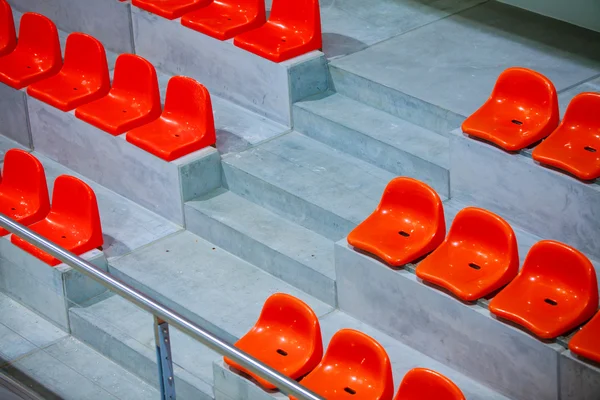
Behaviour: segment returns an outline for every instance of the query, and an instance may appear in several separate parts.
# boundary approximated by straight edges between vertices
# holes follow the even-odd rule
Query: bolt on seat
[[[349,399],[374,400],[392,400],[394,389],[391,364],[385,349],[375,340],[364,333],[351,329],[341,329],[332,338],[321,363],[299,383],[328,400]],[[293,396],[289,398],[295,400]]]
[[[195,151],[216,144],[216,137],[211,99],[208,90],[202,85],[193,79],[187,77],[177,76],[170,79],[168,84],[164,109],[161,117],[147,124],[129,131],[126,136],[127,141],[167,161],[171,161]]]
[[[575,334],[569,343],[569,347],[570,351],[579,356],[584,357],[595,362],[600,363],[600,311],[594,317]]]
[[[0,57],[5,55],[13,51],[17,43],[16,36],[14,21],[13,17],[12,10],[9,4],[6,0],[0,0]]]
[[[354,247],[373,254],[385,261],[390,266],[397,267],[407,264],[427,254],[436,248],[444,240],[445,230],[444,212],[442,202],[438,194],[430,187],[424,183],[411,178],[399,177],[393,179],[385,189],[380,203],[374,212],[348,235],[348,243]]]
[[[560,118],[557,94],[554,86],[550,80],[538,72],[523,68],[514,67],[506,70],[500,75],[490,97],[478,110],[465,120],[462,126],[463,133],[491,142],[508,151],[518,151],[535,143],[546,137],[557,127]]]
[[[117,58],[115,67],[112,87],[106,96],[87,104],[78,107],[75,112],[76,117],[89,123],[113,135],[119,135],[157,119],[161,113],[160,95],[157,76],[153,65],[141,57],[131,54],[122,54]]]
[[[101,224],[96,197],[93,191],[86,183],[72,176],[62,175],[55,179],[50,212],[45,219],[30,225],[30,229],[56,244],[77,255],[81,255],[86,252],[102,246],[103,242]],[[61,262],[52,256],[13,234],[11,238],[12,243],[52,266],[57,266]]]
[[[266,13],[264,0],[214,0],[208,5],[184,15],[181,19],[182,25],[220,40],[228,40],[239,34],[258,28],[266,22]]]
[[[79,106],[98,99],[106,95],[110,89],[110,80],[105,50],[102,44],[92,36],[82,33],[72,33],[67,38],[64,61],[62,68],[59,73],[49,78],[30,85],[27,90],[28,94],[63,111],[69,111]]]
[[[544,240],[537,243],[530,249],[519,275],[490,302],[489,308],[492,313],[526,328],[542,339],[551,339],[570,331],[591,318],[598,308],[598,292],[596,275],[592,263],[578,250],[559,242],[548,240]]]
[[[275,62],[281,62],[312,51],[322,49],[322,40],[319,4],[318,0],[273,0],[271,11],[268,21],[259,28],[240,34],[234,38],[234,45]]]
[[[170,20],[179,18],[185,14],[198,8],[208,5],[213,0],[132,0],[132,4],[135,6]]]
[[[467,400],[458,386],[445,376],[435,371],[424,368],[414,368],[407,373],[404,377],[394,400]]]
[[[53,75],[59,71],[62,65],[61,51],[57,28],[51,20],[40,14],[28,12],[23,14],[20,23],[18,42],[14,50],[8,54],[0,58],[0,82],[17,89],[22,88]]]
[[[456,216],[444,242],[417,266],[416,271],[417,276],[425,281],[433,283],[450,291],[459,298],[465,301],[475,301],[501,288],[510,282],[518,274],[519,268],[518,246],[514,232],[508,223],[498,216],[486,210],[473,207],[469,207],[460,211]]]
[[[532,156],[538,162],[564,170],[583,180],[592,180],[600,177],[600,113],[600,93],[593,93],[589,92],[579,94],[573,98],[568,107],[560,125],[553,133],[534,149]]]
[[[38,159],[29,153],[19,149],[11,149],[6,152],[3,165],[3,175],[0,184],[0,213],[24,225],[30,225],[45,218],[50,209],[50,204],[44,168]],[[4,236],[10,232],[0,227],[0,235]]]
[[[293,296],[281,293],[275,293],[266,300],[258,320],[252,329],[235,344],[237,348],[251,355],[284,375],[297,380],[312,370],[320,361],[323,354],[323,348],[319,321],[313,310],[306,304]],[[228,365],[253,377],[263,388],[271,390],[276,388],[273,384],[263,379],[229,359],[225,356],[224,360]]]

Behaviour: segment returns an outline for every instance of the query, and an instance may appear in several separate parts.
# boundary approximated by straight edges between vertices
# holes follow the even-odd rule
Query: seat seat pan
[[[23,201],[21,193],[14,191],[7,191],[5,188],[0,194],[0,212],[15,221],[27,226],[45,217],[45,215],[39,215],[39,209],[35,209],[25,201]],[[6,235],[10,232],[0,227],[0,236]]]
[[[302,32],[296,32],[289,28],[284,26],[278,26],[272,22],[268,22],[259,28],[242,34],[235,37],[234,44],[239,47],[261,56],[275,62],[280,62],[298,56],[307,52],[306,48],[309,44],[310,38],[304,38]]]
[[[132,3],[135,6],[168,19],[175,19],[199,7],[209,4],[212,0],[133,0]]]
[[[61,72],[45,80],[41,81],[29,86],[27,90],[28,94],[57,108],[63,111],[69,111],[79,106],[93,101],[107,94],[100,90],[100,82],[93,80],[86,80],[86,76],[68,74]]]
[[[369,379],[364,375],[364,371],[353,371],[346,368],[333,366],[330,368],[322,368],[310,374],[300,382],[302,385],[308,387],[313,391],[328,400],[356,400],[357,398],[364,399],[379,399],[382,391],[381,384],[373,379]],[[356,392],[353,395],[352,391]]]
[[[29,85],[32,83],[50,76],[59,70],[61,65],[54,66],[47,59],[37,57],[25,52],[18,47],[15,51],[5,56],[0,58],[0,82],[1,82],[16,89],[20,89]]]
[[[265,22],[263,17],[258,19],[257,15],[258,11],[254,12],[247,12],[251,10],[240,10],[219,2],[214,1],[207,6],[194,11],[183,16],[181,21],[183,25],[190,28],[220,40],[227,40],[232,38],[237,35],[259,27]]]
[[[591,360],[600,363],[600,313],[597,313],[581,330],[576,333],[569,343],[569,348],[573,353]]]

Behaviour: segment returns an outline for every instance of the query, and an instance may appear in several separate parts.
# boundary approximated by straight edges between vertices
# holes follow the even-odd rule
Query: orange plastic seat
[[[583,180],[591,180],[600,177],[600,116],[598,112],[600,108],[600,93],[581,93],[573,98],[568,107],[560,125],[550,136],[535,148],[532,155],[536,161],[564,170]]]
[[[592,263],[578,250],[556,241],[545,240],[537,243],[530,249],[520,273],[511,283],[492,299],[489,306],[490,311],[500,317],[523,326],[542,339],[554,338],[571,330],[591,318],[598,307],[598,294],[596,274]]]
[[[3,175],[0,185],[0,213],[24,225],[29,225],[45,218],[50,209],[50,204],[44,169],[39,160],[29,153],[19,149],[11,149],[6,152],[3,167]],[[0,235],[4,236],[9,232],[0,227]]]
[[[9,3],[4,0],[0,0],[0,56],[3,56],[13,51],[17,43],[16,36],[14,21],[11,7],[10,7]]]
[[[518,274],[519,268],[518,246],[514,232],[508,223],[498,216],[486,210],[472,207],[468,207],[460,211],[456,216],[448,234],[444,242],[417,266],[416,271],[417,276],[426,281],[431,282],[450,291],[459,298],[466,301],[474,301],[489,294],[506,285]]]
[[[188,77],[177,76],[170,79],[168,84],[164,111],[159,119],[128,132],[126,136],[127,141],[167,161],[171,161],[197,150],[215,144],[216,138],[212,106],[209,92],[203,85]]]
[[[433,370],[422,368],[414,368],[407,373],[404,377],[394,400],[466,400],[465,396],[459,388],[449,379],[443,375]]]
[[[79,106],[98,99],[106,95],[110,89],[110,80],[105,50],[102,44],[93,37],[83,33],[73,33],[68,36],[66,44],[64,64],[59,73],[49,78],[30,85],[27,90],[28,94],[53,106],[63,111],[69,111]]]
[[[385,350],[377,341],[363,333],[352,329],[342,329],[333,336],[321,363],[299,383],[328,400],[349,399],[372,400],[392,400],[394,388],[391,365],[389,358]],[[296,399],[291,395],[289,399]]]
[[[113,135],[118,135],[152,121],[159,117],[161,112],[160,96],[156,72],[152,64],[141,57],[131,54],[122,54],[117,58],[115,67],[112,87],[107,95],[97,100],[79,107],[74,111],[77,117]]]
[[[240,34],[234,38],[234,44],[239,47],[265,58],[275,62],[280,62],[312,51],[321,49],[322,45],[320,14],[319,4],[318,0],[298,0],[294,1],[284,0],[273,0],[271,12],[268,20],[262,27]]]
[[[266,300],[258,320],[253,328],[234,345],[281,373],[293,379],[297,379],[307,374],[320,362],[323,354],[323,348],[319,321],[313,310],[302,301],[290,295],[279,293],[275,293]],[[266,389],[275,390],[275,386],[242,367],[228,358],[224,358],[225,362],[232,367],[246,373],[251,376],[262,386]]]
[[[600,363],[600,311],[580,330],[576,333],[569,343],[569,348],[573,353],[591,360]]]
[[[20,89],[38,81],[53,75],[61,69],[62,64],[61,51],[57,29],[53,22],[44,16],[36,13],[24,13],[20,22],[18,44],[12,52],[0,58],[0,82],[16,89]]]
[[[384,260],[389,265],[397,267],[407,264],[429,253],[444,241],[445,229],[444,212],[442,202],[438,194],[426,184],[411,178],[399,177],[392,180],[385,189],[380,203],[375,211],[348,235],[348,243],[354,247],[373,254]]]
[[[518,151],[546,137],[557,127],[560,117],[556,90],[551,81],[540,73],[528,69],[515,67],[505,70],[499,77],[489,99],[477,111],[464,121],[462,127],[463,133],[491,142],[508,151]]]
[[[266,22],[266,13],[264,0],[215,0],[207,6],[191,12],[185,15],[181,19],[181,23],[185,26],[220,40],[227,40],[232,38],[237,35],[259,27]]]
[[[170,20],[178,18],[187,13],[200,7],[208,5],[213,0],[133,0],[132,3],[135,6]]]
[[[82,181],[72,176],[62,175],[55,180],[50,212],[45,219],[30,225],[30,229],[34,231],[56,244],[77,255],[101,247],[103,243],[101,224],[96,197],[92,189]],[[60,261],[13,234],[11,238],[12,243],[52,266],[58,265]]]

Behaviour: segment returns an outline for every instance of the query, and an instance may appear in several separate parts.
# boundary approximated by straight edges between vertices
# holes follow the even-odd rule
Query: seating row
[[[56,26],[47,18],[39,14],[25,13],[21,19],[18,44],[9,52],[0,58],[0,82],[17,89],[26,88],[29,95],[66,112],[74,109],[77,117],[113,135],[119,135],[126,132],[127,141],[163,159],[170,161],[205,147],[215,145],[216,136],[210,95],[205,87],[191,78],[180,76],[172,77],[168,83],[165,105],[162,111],[157,75],[153,65],[141,57],[131,54],[122,54],[117,58],[111,87],[106,55],[103,45],[93,37],[83,33],[73,33],[68,36],[63,64]],[[5,0],[0,0],[0,10],[3,19],[10,20],[13,31],[12,12]]]
[[[361,332],[351,329],[342,329],[333,336],[324,355],[319,321],[313,310],[306,304],[293,296],[277,292],[266,300],[258,320],[251,330],[236,343],[237,347],[285,375],[296,380],[309,389],[329,400],[355,398],[366,400],[391,400],[394,394],[394,385],[390,360],[385,350],[376,340]],[[432,370],[417,368],[406,373],[394,400],[465,400],[464,396],[458,387],[446,377]],[[265,389],[272,390],[275,386],[225,357],[224,361],[230,366],[251,376]]]
[[[273,0],[269,20],[266,20],[265,0],[133,0],[132,4],[140,8],[168,19],[181,18],[181,24],[192,29],[220,40],[228,40],[233,38],[234,45],[275,62],[280,62],[322,48],[319,0]]]
[[[596,272],[590,260],[578,250],[559,242],[548,240],[539,241],[530,249],[520,272],[517,241],[511,226],[500,217],[486,210],[470,207],[461,210],[456,216],[446,238],[443,203],[436,192],[424,183],[411,178],[397,177],[388,184],[377,209],[350,233],[347,240],[354,248],[373,254],[394,268],[417,262],[416,273],[419,278],[445,289],[463,301],[475,301],[484,297],[493,297],[488,307],[492,313],[526,328],[542,339],[551,339],[569,332],[588,321],[597,311],[599,302]],[[576,353],[600,362],[600,315],[575,336],[571,348]],[[595,338],[589,331],[595,332]]]
[[[549,79],[537,72],[523,68],[516,67],[505,70],[499,77],[489,98],[482,107],[464,121],[462,128],[464,133],[493,143],[507,151],[518,151],[543,140],[533,151],[532,156],[539,163],[561,169],[583,180],[592,180],[600,177],[600,134],[600,118],[597,111],[600,107],[600,93],[587,92],[579,94],[572,99],[561,123],[556,89]]]
[[[54,183],[51,206],[49,198],[44,168],[37,158],[25,151],[18,149],[10,149],[5,155],[0,186],[0,212],[13,220],[27,226],[35,232],[67,250],[78,255],[102,246],[103,240],[100,217],[96,197],[92,189],[84,182],[74,177],[66,175],[58,176]],[[13,234],[10,242],[52,266],[58,265],[60,261]],[[0,235],[4,236],[9,233],[1,228]]]

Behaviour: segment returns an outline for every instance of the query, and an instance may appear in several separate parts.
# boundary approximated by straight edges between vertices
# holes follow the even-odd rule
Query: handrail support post
[[[161,396],[161,400],[175,400],[176,398],[174,375],[170,342],[169,327],[168,323],[163,321],[154,315],[154,326],[157,360],[157,364],[159,376]]]

